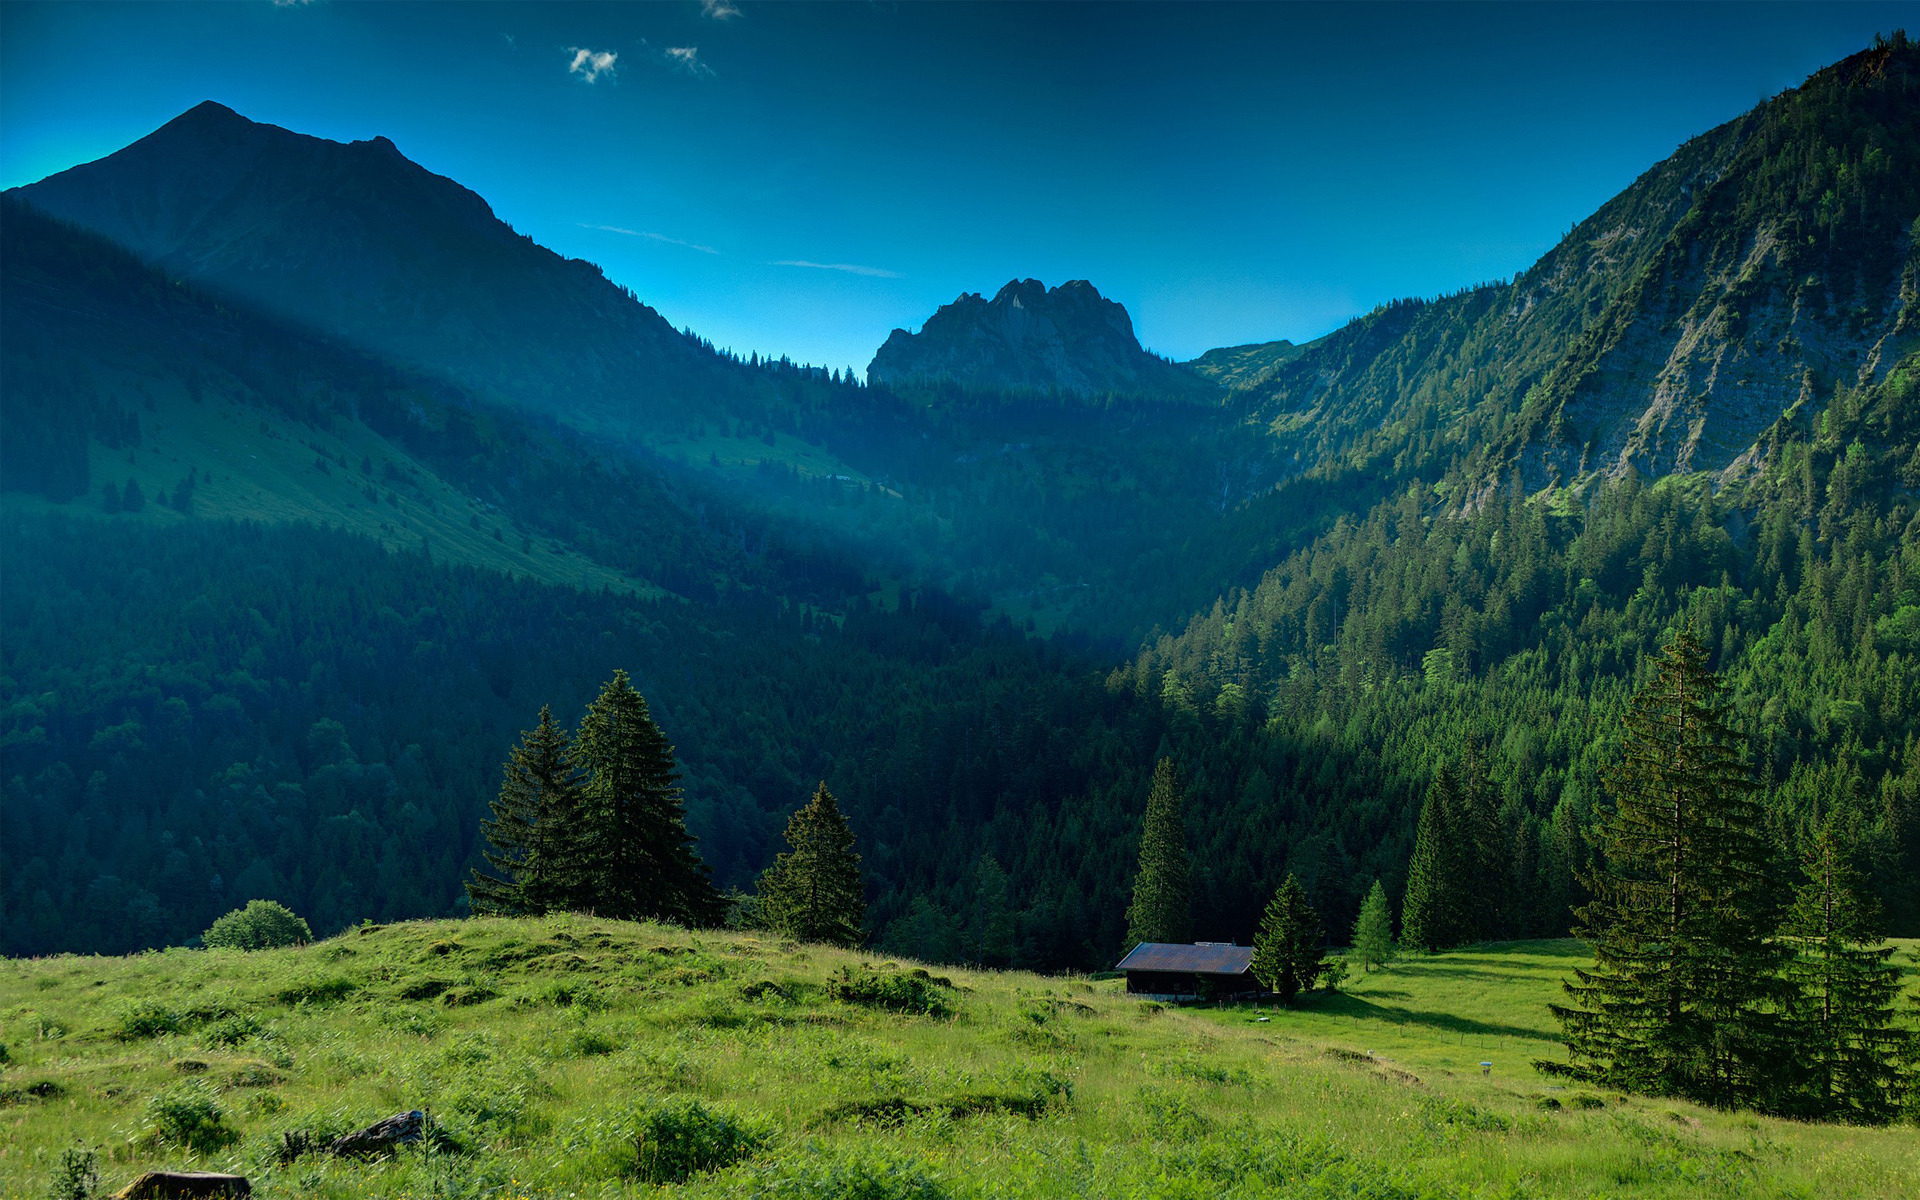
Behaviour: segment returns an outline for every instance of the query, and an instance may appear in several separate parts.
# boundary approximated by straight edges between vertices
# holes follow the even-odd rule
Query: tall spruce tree
[[[625,919],[662,919],[692,926],[715,924],[724,912],[724,902],[711,880],[710,871],[695,853],[686,827],[673,747],[652,718],[645,700],[631,685],[627,672],[617,669],[580,722],[574,759],[587,773],[585,799],[589,822],[593,908],[601,915]]]
[[[1322,924],[1293,873],[1288,874],[1264,911],[1254,942],[1251,971],[1269,991],[1277,993],[1284,1003],[1291,1003],[1297,994],[1311,989],[1329,969],[1323,955],[1324,932]]]
[[[1464,802],[1453,767],[1443,764],[1430,785],[1422,806],[1402,909],[1402,935],[1404,943],[1433,952],[1461,945],[1469,939],[1471,919],[1466,892],[1470,870],[1465,837],[1462,831]]]
[[[1384,966],[1392,961],[1398,951],[1393,938],[1390,908],[1383,885],[1376,879],[1361,906],[1353,933],[1354,951],[1360,956],[1364,970],[1369,971],[1375,966]]]
[[[501,790],[491,805],[492,819],[481,822],[481,831],[489,848],[482,852],[494,875],[475,870],[466,887],[474,911],[533,915],[582,907],[590,903],[585,817],[579,773],[571,761],[568,734],[552,720],[551,710],[543,705],[535,730],[525,731],[504,766]]]
[[[1184,818],[1184,797],[1175,780],[1172,759],[1163,757],[1156,765],[1143,821],[1138,868],[1128,919],[1127,948],[1145,942],[1174,943],[1187,941],[1190,936],[1190,866]]]
[[[1563,1026],[1570,1061],[1539,1063],[1542,1069],[1622,1090],[1683,1097],[1721,1107],[1754,1106],[1777,1094],[1784,1055],[1772,1013],[1784,996],[1779,973],[1784,951],[1770,939],[1776,910],[1769,885],[1769,851],[1750,773],[1742,763],[1722,684],[1699,643],[1685,630],[1676,633],[1627,713],[1621,748],[1602,778],[1612,801],[1595,834],[1596,860],[1583,879],[1593,899],[1577,911],[1577,934],[1592,947],[1594,966],[1563,986],[1574,1003],[1550,1007]]]
[[[864,939],[865,900],[854,836],[834,797],[822,781],[807,804],[792,814],[784,834],[790,850],[777,856],[775,863],[762,874],[757,887],[761,917],[773,930],[797,940],[855,946]]]
[[[1494,787],[1485,753],[1477,737],[1467,739],[1460,776],[1459,815],[1455,825],[1461,873],[1451,881],[1462,922],[1461,941],[1487,941],[1505,936],[1509,928],[1510,882],[1515,848]]]
[[[1802,1115],[1881,1125],[1897,1115],[1901,1100],[1901,1063],[1910,1033],[1895,1026],[1896,1003],[1901,991],[1900,969],[1889,961],[1895,949],[1882,944],[1875,905],[1863,898],[1863,886],[1828,822],[1804,855],[1805,879],[1780,931],[1797,955],[1786,971],[1796,991],[1793,1022],[1794,1064],[1804,1074]]]

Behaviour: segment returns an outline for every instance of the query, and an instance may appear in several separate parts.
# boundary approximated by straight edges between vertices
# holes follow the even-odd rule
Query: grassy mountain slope
[[[1276,341],[1212,349],[1185,365],[1203,376],[1233,390],[1247,390],[1267,382],[1283,367],[1306,351],[1307,347],[1282,339]]]
[[[508,575],[597,591],[605,588],[634,595],[657,595],[662,589],[544,538],[536,545],[498,508],[465,494],[434,472],[433,466],[358,421],[342,419],[316,429],[265,403],[241,381],[200,375],[200,399],[194,400],[178,376],[124,374],[96,365],[91,378],[100,396],[141,414],[140,445],[110,449],[94,439],[88,446],[88,478],[96,484],[84,498],[62,505],[27,493],[8,492],[0,503],[17,512],[84,516],[158,527],[195,519],[312,523],[362,535],[391,550],[426,551],[449,562],[501,571]],[[186,478],[194,479],[189,510],[178,511],[167,501]],[[124,511],[124,498],[129,481],[148,499],[138,512]],[[111,513],[103,492],[110,487],[120,496]]]
[[[1482,1197],[1897,1197],[1920,1187],[1920,1134],[1910,1127],[1868,1130],[1798,1124],[1550,1085],[1527,1062],[1552,1051],[1543,1007],[1578,954],[1566,943],[1525,943],[1408,961],[1262,1024],[1251,1009],[1167,1010],[1127,998],[1113,981],[915,967],[754,936],[567,918],[378,926],[301,949],[252,953],[175,951],[129,959],[65,958],[0,963],[0,1012],[12,1061],[0,1076],[10,1118],[0,1125],[0,1191],[41,1192],[65,1148],[92,1146],[111,1185],[149,1167],[191,1165],[242,1170],[264,1197],[658,1195],[639,1175],[638,1129],[686,1128],[685,1105],[696,1102],[744,1134],[740,1159],[690,1176],[675,1195],[792,1197],[1355,1196],[1392,1200]],[[279,1161],[287,1133],[326,1137],[414,1107],[429,1107],[458,1147],[368,1164],[311,1155]],[[883,980],[933,1013],[894,1010],[835,992],[847,981]]]

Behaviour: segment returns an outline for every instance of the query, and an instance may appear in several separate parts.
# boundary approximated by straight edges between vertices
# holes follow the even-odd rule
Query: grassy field
[[[929,968],[756,936],[570,918],[413,923],[369,928],[298,950],[249,953],[176,950],[133,957],[0,962],[0,1195],[46,1196],[70,1148],[96,1151],[103,1193],[160,1164],[242,1170],[265,1197],[590,1197],[653,1194],[934,1200],[941,1197],[1909,1197],[1920,1194],[1920,1130],[1811,1126],[1551,1085],[1528,1062],[1558,1051],[1543,1006],[1580,952],[1571,942],[1522,943],[1405,960],[1296,1011],[1163,1008],[1126,998],[1117,981]],[[411,1108],[431,1108],[446,1144],[371,1164],[287,1151]]]

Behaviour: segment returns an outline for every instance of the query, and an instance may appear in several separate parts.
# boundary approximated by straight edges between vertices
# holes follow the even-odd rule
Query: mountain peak
[[[387,136],[343,143],[257,122],[209,100],[106,158],[69,169],[11,193],[44,212],[102,235],[171,274],[402,365],[457,379],[477,390],[556,413],[612,413],[621,422],[632,420],[635,396],[654,397],[660,379],[715,368],[717,360],[588,266],[561,258],[515,233],[475,192],[408,159]],[[527,348],[537,345],[553,352],[541,359]]]
[[[208,99],[187,110],[167,125],[174,126],[189,124],[205,124],[218,122],[254,124],[233,109],[217,101]]]
[[[1071,280],[1049,290],[1041,280],[1026,278],[1010,280],[987,301],[981,293],[965,293],[933,313],[917,335],[897,328],[875,355],[868,372],[870,381],[887,384],[949,382],[983,390],[1064,392],[1073,394],[1126,393],[1188,394],[1203,386],[1195,376],[1142,350],[1125,307],[1104,297],[1087,279]]]

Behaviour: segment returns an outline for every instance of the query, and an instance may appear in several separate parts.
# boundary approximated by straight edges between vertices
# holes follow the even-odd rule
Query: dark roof
[[[1253,952],[1252,947],[1226,944],[1191,944],[1140,943],[1117,964],[1116,970],[1126,971],[1189,972],[1204,974],[1231,975],[1245,974],[1250,967]]]

